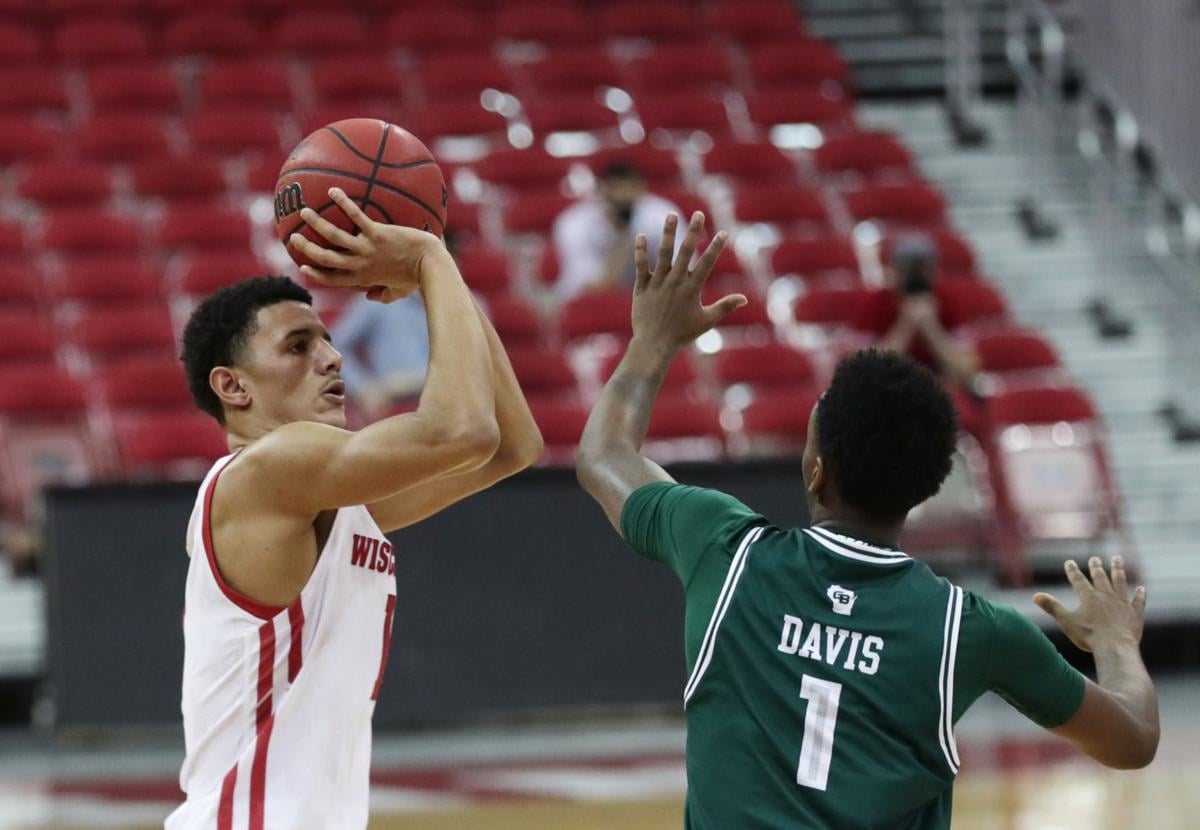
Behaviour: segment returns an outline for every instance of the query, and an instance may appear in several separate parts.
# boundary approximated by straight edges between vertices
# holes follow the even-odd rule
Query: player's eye
[[[305,354],[308,350],[308,343],[305,341],[299,341],[291,347],[290,351],[297,354]]]

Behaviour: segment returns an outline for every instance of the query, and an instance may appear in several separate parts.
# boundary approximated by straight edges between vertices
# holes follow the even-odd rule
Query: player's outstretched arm
[[[695,212],[678,253],[672,260],[678,218],[672,212],[666,219],[657,261],[651,270],[645,235],[638,235],[635,242],[636,279],[633,296],[633,337],[620,364],[604,388],[588,420],[576,457],[577,477],[582,487],[601,505],[613,526],[620,532],[622,510],[629,495],[640,486],[657,481],[674,481],[660,466],[640,455],[655,399],[670,364],[679,350],[747,301],[741,294],[729,295],[708,306],[701,306],[700,292],[728,238],[724,231],[716,235],[694,269],[688,268],[704,226],[704,215]]]
[[[308,278],[333,286],[367,291],[370,298],[389,302],[420,288],[428,316],[431,354],[425,387],[416,412],[384,419],[354,433],[321,424],[298,422],[281,426],[253,445],[231,472],[252,479],[256,491],[302,516],[342,506],[373,503],[414,485],[452,473],[476,469],[492,459],[500,440],[496,419],[492,361],[486,337],[473,300],[451,256],[439,239],[425,232],[373,222],[338,188],[329,194],[359,228],[357,236],[341,231],[306,208],[304,219],[343,251],[326,250],[296,235],[290,243],[321,267],[302,269]]]
[[[413,524],[529,466],[537,460],[543,449],[543,441],[500,339],[489,319],[476,304],[476,311],[488,342],[494,374],[496,420],[500,433],[500,443],[491,459],[481,467],[470,472],[453,474],[428,482],[424,482],[371,505],[371,511],[380,527],[386,532]]]
[[[1099,684],[1088,682],[1080,709],[1067,723],[1052,730],[1104,765],[1121,769],[1141,768],[1149,764],[1156,753],[1160,732],[1157,700],[1154,686],[1141,658],[1139,646],[1143,628],[1146,596],[1144,587],[1138,587],[1130,600],[1122,558],[1113,557],[1111,580],[1098,556],[1089,560],[1090,581],[1073,560],[1065,563],[1066,574],[1081,603],[1072,611],[1045,592],[1035,595],[1035,604],[1051,615],[1076,646],[1094,655]]]

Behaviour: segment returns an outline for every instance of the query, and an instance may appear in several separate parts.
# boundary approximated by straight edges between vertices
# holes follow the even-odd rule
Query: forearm
[[[481,308],[476,303],[476,314],[485,335],[492,364],[495,399],[495,416],[501,439],[496,458],[503,462],[515,464],[519,469],[527,466],[537,459],[543,448],[541,435],[512,367],[502,342],[491,322]]]
[[[624,357],[605,386],[587,422],[580,444],[580,454],[590,456],[609,451],[639,452],[646,435],[655,399],[676,351],[635,338],[629,345]]]
[[[973,351],[956,342],[938,323],[934,322],[922,328],[921,332],[942,371],[963,384],[970,384],[978,370],[977,360]]]
[[[898,320],[884,336],[878,344],[878,348],[887,351],[906,352],[910,345],[914,334],[913,328],[904,320]]]
[[[452,430],[495,429],[495,396],[494,373],[489,345],[475,303],[448,253],[431,253],[423,266],[422,295],[424,299],[429,332],[430,354],[428,373],[417,412]]]
[[[1156,748],[1159,737],[1159,719],[1157,698],[1153,683],[1144,665],[1137,642],[1131,638],[1109,643],[1097,644],[1093,649],[1098,685],[1104,689],[1122,706],[1137,725],[1140,737]]]

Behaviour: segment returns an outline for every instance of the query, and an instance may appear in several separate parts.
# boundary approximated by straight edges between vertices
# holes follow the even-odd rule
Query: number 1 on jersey
[[[842,687],[840,683],[819,679],[805,674],[802,679],[801,698],[807,701],[804,732],[796,779],[798,785],[826,791],[832,754],[836,722]]]

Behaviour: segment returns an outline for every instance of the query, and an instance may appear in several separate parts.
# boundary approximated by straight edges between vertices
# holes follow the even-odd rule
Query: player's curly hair
[[[909,510],[937,493],[951,469],[958,428],[957,412],[949,396],[930,371],[896,352],[865,349],[843,360],[838,366],[829,387],[817,405],[817,441],[819,453],[844,503],[884,519],[902,518]]]
[[[220,400],[209,384],[209,377],[214,366],[235,366],[253,332],[258,310],[279,302],[293,300],[312,305],[312,296],[308,290],[286,277],[274,276],[259,276],[222,288],[206,298],[192,313],[184,330],[181,358],[186,373],[191,396],[198,407],[224,424],[224,411]]]

